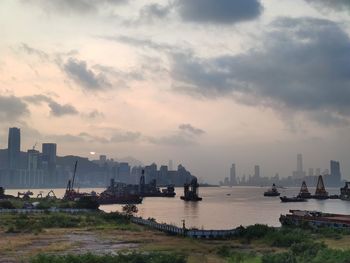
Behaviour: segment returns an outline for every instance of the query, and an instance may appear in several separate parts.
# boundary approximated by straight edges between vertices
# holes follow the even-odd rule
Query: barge
[[[279,219],[282,225],[304,226],[307,225],[313,227],[323,227],[344,228],[350,228],[350,215],[336,214],[319,212],[319,211],[295,210],[289,210],[290,214],[281,215]]]

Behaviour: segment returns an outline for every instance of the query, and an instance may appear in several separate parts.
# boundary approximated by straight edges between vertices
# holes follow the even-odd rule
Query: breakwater
[[[209,239],[215,239],[226,238],[234,235],[238,233],[238,229],[224,230],[208,230],[192,229],[188,229],[184,227],[182,228],[172,225],[163,223],[159,223],[154,220],[148,219],[144,219],[140,217],[132,217],[131,220],[133,223],[149,227],[169,234],[178,235],[194,238]]]

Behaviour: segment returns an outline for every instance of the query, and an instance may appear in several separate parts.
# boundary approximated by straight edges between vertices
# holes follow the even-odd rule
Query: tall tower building
[[[298,172],[302,172],[303,170],[303,163],[302,154],[297,154],[297,170]]]
[[[297,167],[296,171],[293,172],[293,176],[297,178],[302,178],[306,176],[306,173],[303,169],[303,159],[302,154],[298,153],[300,154],[297,154]]]
[[[43,143],[42,145],[43,163],[47,164],[46,165],[46,168],[48,172],[49,177],[47,181],[50,184],[52,184],[56,182],[55,178],[56,170],[56,163],[57,149],[57,145],[54,143]]]
[[[230,186],[236,185],[237,184],[236,175],[236,169],[235,164],[232,164],[231,168],[230,169]]]
[[[169,172],[170,171],[174,170],[173,169],[173,160],[169,160],[168,165]]]
[[[260,166],[259,165],[255,165],[254,170],[254,176],[255,178],[259,178],[260,176]]]
[[[20,130],[21,129],[13,127],[15,128],[9,128],[8,145],[8,168],[12,169],[16,169],[20,168]]]
[[[331,160],[330,163],[330,167],[331,171],[330,173],[332,180],[333,185],[339,185],[341,181],[341,177],[340,164],[338,161]]]

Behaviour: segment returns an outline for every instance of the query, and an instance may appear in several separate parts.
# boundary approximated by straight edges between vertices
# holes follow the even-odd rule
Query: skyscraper
[[[173,160],[169,160],[168,165],[168,170],[172,171],[173,169]]]
[[[232,164],[231,168],[230,169],[230,186],[236,185],[237,184],[236,175],[236,169],[235,164]]]
[[[302,154],[297,154],[297,170],[298,172],[302,172],[303,170],[303,163]]]
[[[45,163],[48,174],[49,177],[47,181],[49,184],[53,184],[56,183],[56,176],[55,178],[56,170],[56,163],[57,145],[54,143],[43,143],[42,145],[43,163]]]
[[[302,178],[306,176],[306,172],[304,171],[303,170],[303,159],[302,154],[298,153],[300,154],[297,154],[297,170],[293,172],[293,176],[296,178]]]
[[[13,127],[15,128],[9,128],[8,145],[8,168],[12,169],[16,169],[20,168],[20,130],[21,129]]]
[[[260,176],[260,166],[259,165],[255,165],[254,170],[254,176],[255,178],[259,178]]]
[[[330,173],[332,180],[333,185],[339,185],[341,181],[341,177],[340,164],[338,161],[331,160],[330,163],[330,167],[331,171]]]

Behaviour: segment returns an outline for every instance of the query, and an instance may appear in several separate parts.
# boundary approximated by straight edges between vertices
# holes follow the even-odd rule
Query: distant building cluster
[[[307,173],[304,171],[302,154],[297,154],[297,165],[296,169],[291,176],[281,178],[277,172],[275,176],[269,177],[261,176],[260,171],[260,166],[255,164],[254,169],[254,174],[247,176],[244,173],[240,178],[236,174],[236,165],[232,164],[230,171],[230,176],[225,178],[224,181],[220,181],[220,185],[225,186],[233,186],[237,185],[246,186],[269,186],[274,183],[281,186],[300,186],[304,180],[308,185],[316,185],[319,175],[322,175],[325,185],[331,187],[337,187],[342,184],[340,164],[338,161],[330,160],[330,170],[325,168],[322,172],[320,168],[309,168]]]
[[[0,151],[0,186],[7,188],[48,188],[65,187],[68,181],[72,176],[75,161],[78,161],[78,166],[76,180],[77,186],[82,187],[106,187],[112,178],[117,182],[132,184],[138,184],[144,168],[146,184],[155,179],[158,186],[172,185],[179,186],[183,186],[185,182],[190,182],[193,176],[182,165],[178,165],[177,170],[173,170],[173,163],[170,159],[168,166],[163,165],[158,168],[155,163],[148,166],[135,166],[131,167],[129,163],[125,162],[118,162],[111,159],[107,159],[107,155],[101,155],[99,159],[91,161],[87,158],[72,155],[61,157],[57,156],[57,143],[42,143],[41,148],[41,153],[37,148],[37,144],[25,152],[21,152],[21,133],[20,128],[9,128],[8,141],[8,148]]]

